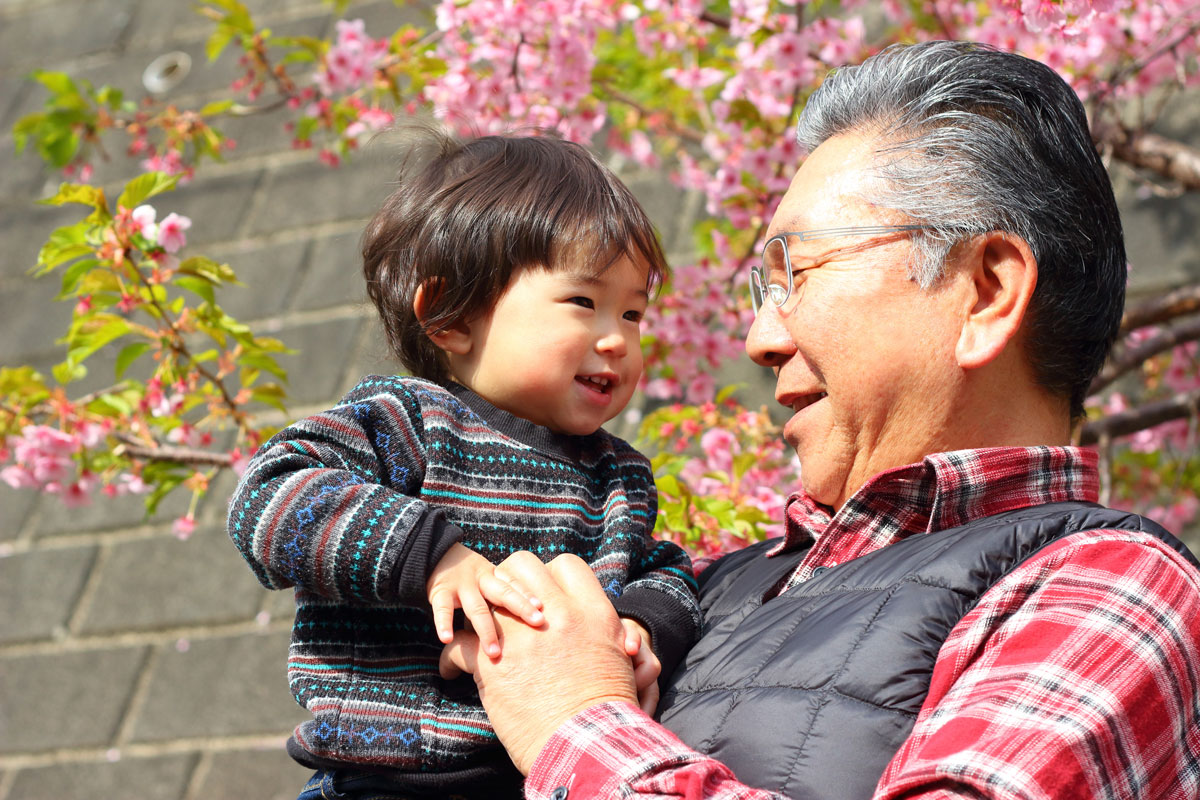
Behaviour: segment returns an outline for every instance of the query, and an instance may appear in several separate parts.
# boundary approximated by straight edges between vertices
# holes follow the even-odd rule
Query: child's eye
[[[623,316],[624,319],[637,323],[641,322],[644,316],[644,312],[635,310],[631,310],[626,312]]]
[[[577,296],[569,298],[568,302],[575,304],[588,309],[594,309],[594,302],[589,298],[581,296]]]

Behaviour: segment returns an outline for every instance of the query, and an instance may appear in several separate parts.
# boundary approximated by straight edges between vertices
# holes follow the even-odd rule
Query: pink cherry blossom
[[[187,540],[194,532],[196,524],[194,517],[190,512],[184,516],[175,519],[172,525],[172,532],[179,540]]]
[[[159,225],[157,243],[168,253],[178,252],[186,243],[186,236],[184,232],[191,227],[192,221],[187,217],[174,213],[169,213]]]
[[[131,212],[131,216],[136,225],[141,236],[150,242],[157,242],[158,236],[158,229],[156,223],[156,209],[149,205],[139,205]]]

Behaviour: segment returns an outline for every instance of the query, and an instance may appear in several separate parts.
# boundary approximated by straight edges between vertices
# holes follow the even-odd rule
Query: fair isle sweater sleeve
[[[662,666],[659,681],[663,687],[681,660],[698,638],[701,622],[696,582],[689,557],[680,546],[672,542],[654,539],[650,534],[657,516],[657,499],[652,472],[648,461],[641,457],[639,477],[648,487],[649,520],[644,531],[641,546],[633,549],[634,556],[630,565],[630,579],[620,595],[613,601],[618,614],[641,623],[651,634],[653,648]]]
[[[391,379],[364,379],[337,407],[299,421],[281,431],[259,449],[243,475],[230,504],[227,525],[229,534],[261,582],[270,589],[297,586],[330,599],[372,603],[422,602],[427,574],[452,544],[462,538],[462,530],[446,519],[444,512],[417,499],[426,465],[420,404],[401,382]]]

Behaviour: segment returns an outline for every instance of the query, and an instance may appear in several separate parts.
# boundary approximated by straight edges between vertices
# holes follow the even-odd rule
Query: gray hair
[[[991,231],[1008,231],[1028,243],[1038,263],[1039,277],[1030,311],[1028,354],[1041,386],[1070,399],[1072,418],[1081,417],[1088,386],[1101,368],[1118,330],[1124,302],[1126,263],[1121,224],[1108,176],[1091,140],[1083,107],[1075,93],[1052,69],[1036,61],[974,43],[939,41],[890,47],[859,65],[836,69],[810,98],[796,129],[800,146],[812,150],[832,136],[852,132],[874,136],[878,142],[876,171],[881,183],[868,199],[875,205],[897,211],[928,228],[914,236],[912,277],[928,288],[943,274],[947,254],[956,243]]]

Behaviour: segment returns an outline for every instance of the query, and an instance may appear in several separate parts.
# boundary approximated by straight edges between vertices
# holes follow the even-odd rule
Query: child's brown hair
[[[580,259],[601,271],[623,256],[648,267],[648,290],[660,285],[667,273],[666,259],[650,219],[628,188],[586,148],[552,135],[521,136],[509,135],[460,139],[432,125],[409,125],[400,130],[408,150],[395,188],[365,230],[361,246],[368,295],[379,311],[390,347],[411,374],[442,383],[449,379],[445,357],[427,334],[487,312],[506,289],[515,271],[526,267],[552,269],[566,261]],[[424,319],[417,319],[413,301],[420,286],[424,286]]]

